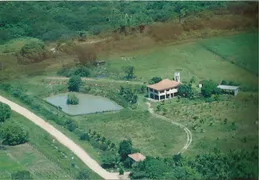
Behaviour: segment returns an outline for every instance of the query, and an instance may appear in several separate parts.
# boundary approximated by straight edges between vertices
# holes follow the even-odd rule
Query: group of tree
[[[215,81],[210,80],[206,80],[202,82],[201,94],[206,98],[210,98],[212,95],[213,94],[220,94],[221,92],[222,91],[218,88],[217,87],[217,83],[213,82]]]
[[[67,104],[69,104],[74,105],[79,104],[79,100],[75,94],[73,93],[69,93],[67,96]]]
[[[97,2],[92,2],[21,2],[5,2],[1,3],[0,12],[0,39],[2,42],[13,38],[22,37],[33,37],[45,40],[55,40],[61,38],[70,38],[76,36],[82,35],[82,32],[86,31],[91,34],[98,34],[102,31],[112,30],[120,28],[125,30],[125,27],[137,27],[143,24],[146,24],[154,22],[163,22],[174,19],[179,21],[181,23],[183,19],[189,16],[196,15],[203,11],[219,11],[219,9],[233,11],[229,6],[233,7],[238,6],[240,10],[234,12],[240,14],[247,11],[256,13],[256,3],[248,2],[180,2],[165,1],[157,2],[150,1],[144,2],[129,2],[125,1],[103,2]]]
[[[258,163],[257,165],[258,158],[258,147],[254,147],[251,151],[241,150],[235,150],[224,153],[220,152],[217,148],[214,152],[202,153],[193,158],[191,157],[184,157],[179,154],[174,156],[170,158],[160,158],[148,157],[143,161],[138,163],[137,166],[134,166],[131,175],[131,179],[258,179]]]
[[[29,137],[29,136],[28,132],[16,124],[12,123],[10,123],[8,119],[11,118],[11,108],[6,104],[0,102],[0,139],[4,145],[10,145],[14,146],[15,145],[22,144],[28,141]]]
[[[135,90],[131,88],[127,87],[125,87],[121,86],[120,89],[119,95],[121,95],[129,104],[133,104],[137,103],[138,97]]]
[[[188,98],[192,98],[193,97],[193,93],[192,86],[191,84],[181,84],[178,89],[178,95],[182,97]]]

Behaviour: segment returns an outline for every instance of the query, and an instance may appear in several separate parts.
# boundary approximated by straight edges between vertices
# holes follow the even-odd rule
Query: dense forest
[[[181,23],[184,18],[191,16],[199,16],[202,12],[206,12],[208,17],[210,16],[210,12],[223,13],[230,11],[237,14],[247,14],[257,12],[256,2],[212,2],[208,1],[204,2],[170,2],[166,1],[152,2],[139,2],[117,1],[108,1],[104,2],[98,1],[100,2],[1,2],[0,11],[0,42],[2,43],[14,38],[25,37],[31,37],[38,38],[42,40],[55,40],[61,38],[69,38],[77,36],[81,33],[92,34],[98,35],[101,32],[112,31],[119,28],[131,27],[159,22],[173,21]]]

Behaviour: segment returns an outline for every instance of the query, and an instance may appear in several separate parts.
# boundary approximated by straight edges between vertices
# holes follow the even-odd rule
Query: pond
[[[46,101],[53,105],[57,107],[61,107],[64,112],[71,115],[76,115],[93,113],[97,112],[108,111],[114,111],[122,109],[122,107],[116,103],[108,99],[103,97],[80,93],[75,93],[79,100],[79,104],[77,105],[67,105],[66,100],[67,102],[67,97],[68,93],[64,93],[45,98]]]

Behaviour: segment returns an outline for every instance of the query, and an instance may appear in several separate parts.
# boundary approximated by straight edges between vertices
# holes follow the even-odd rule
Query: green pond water
[[[68,93],[64,93],[45,98],[46,101],[54,105],[54,106],[61,107],[64,112],[71,115],[76,115],[93,113],[97,112],[108,111],[116,111],[122,109],[122,107],[116,103],[106,98],[99,96],[95,96],[87,94],[79,93],[75,93],[79,100],[79,104],[77,105],[67,105],[66,100],[67,102],[67,97]]]

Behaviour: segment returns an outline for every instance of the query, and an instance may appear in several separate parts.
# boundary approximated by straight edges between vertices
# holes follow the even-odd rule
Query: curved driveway
[[[187,139],[186,144],[184,146],[181,151],[180,151],[176,154],[181,154],[185,152],[188,148],[190,145],[192,141],[192,134],[190,130],[186,127],[183,125],[179,123],[175,122],[172,120],[163,116],[159,115],[154,112],[153,108],[151,108],[151,105],[148,101],[147,103],[149,112],[158,118],[162,119],[173,124],[178,126],[183,129],[184,129],[185,133],[186,131]]]
[[[85,164],[92,170],[100,176],[105,179],[111,179],[113,180],[120,179],[118,173],[111,173],[102,168],[99,164],[86,153],[80,146],[75,143],[61,132],[38,116],[33,113],[25,108],[1,96],[0,97],[0,102],[2,102],[9,105],[12,110],[22,115],[46,131],[59,141],[59,142],[65,146],[69,149],[82,160],[84,164]]]

